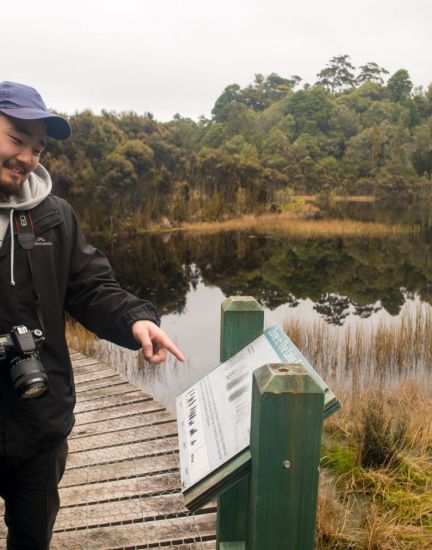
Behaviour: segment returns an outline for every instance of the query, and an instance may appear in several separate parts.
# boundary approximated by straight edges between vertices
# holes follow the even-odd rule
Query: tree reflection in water
[[[289,322],[288,330],[291,337],[304,333],[301,349],[329,384],[338,371],[347,381],[350,370],[354,381],[359,379],[358,372],[370,373],[371,365],[376,363],[385,366],[392,356],[406,358],[399,350],[422,352],[415,337],[410,339],[383,336],[401,346],[397,352],[388,351],[384,345],[366,346],[366,354],[355,347],[363,337],[378,335],[391,314],[396,323],[406,318],[405,323],[415,328],[417,302],[432,302],[432,283],[431,247],[427,240],[415,237],[308,239],[235,232],[196,236],[173,232],[165,234],[150,234],[144,237],[109,241],[100,239],[93,242],[108,254],[121,284],[139,296],[152,299],[163,315],[162,325],[187,357],[186,365],[179,366],[170,358],[165,364],[143,369],[137,365],[136,354],[102,342],[100,353],[101,359],[118,365],[122,372],[175,413],[175,396],[218,364],[219,358],[219,307],[224,295],[253,295],[266,309],[266,325]],[[405,314],[399,315],[405,303]],[[409,356],[408,364],[416,366]]]
[[[224,295],[252,295],[270,311],[285,303],[295,308],[301,300],[310,299],[314,304],[314,309],[329,323],[341,326],[350,315],[365,318],[382,308],[393,316],[398,315],[407,299],[415,295],[422,301],[432,303],[432,282],[431,246],[426,238],[404,236],[380,238],[345,238],[307,239],[257,234],[249,232],[224,232],[208,235],[188,235],[179,231],[166,234],[154,234],[111,242],[98,239],[96,244],[107,253],[121,284],[135,294],[151,299],[164,315],[185,312],[188,292],[201,280],[207,286],[220,288]]]

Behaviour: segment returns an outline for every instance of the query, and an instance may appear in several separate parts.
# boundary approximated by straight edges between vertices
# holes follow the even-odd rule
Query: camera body
[[[44,340],[43,332],[40,329],[30,330],[24,325],[13,326],[9,333],[0,335],[0,361],[5,362],[9,367],[11,379],[17,396],[21,399],[30,399],[38,397],[42,395],[48,391],[48,378],[44,370],[38,351]]]

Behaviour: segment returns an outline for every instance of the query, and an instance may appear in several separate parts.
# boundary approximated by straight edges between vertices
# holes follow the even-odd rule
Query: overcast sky
[[[252,81],[255,73],[269,74],[275,72],[285,77],[297,74],[312,85],[316,80],[316,75],[334,55],[349,54],[355,67],[373,60],[392,73],[401,68],[407,69],[415,85],[428,86],[432,81],[432,0],[296,0],[83,0],[22,0],[1,3],[1,79],[31,84],[39,90],[49,106],[68,113],[90,108],[97,113],[103,108],[116,111],[133,110],[139,113],[150,111],[160,120],[169,120],[176,113],[197,119],[200,115],[209,116],[216,99],[227,85],[235,82],[244,86]]]

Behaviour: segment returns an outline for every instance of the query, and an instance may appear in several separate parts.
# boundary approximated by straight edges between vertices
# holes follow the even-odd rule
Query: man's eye
[[[17,144],[21,145],[24,142],[18,138],[12,135],[10,136],[13,141]]]

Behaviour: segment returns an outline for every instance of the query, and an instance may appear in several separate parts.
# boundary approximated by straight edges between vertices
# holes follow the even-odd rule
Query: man
[[[137,298],[120,288],[104,255],[86,244],[71,207],[63,200],[51,195],[51,178],[39,161],[47,137],[63,140],[70,136],[71,128],[67,120],[48,111],[39,93],[31,87],[4,81],[0,86],[0,335],[18,334],[27,337],[32,330],[36,340],[37,330],[42,331],[45,339],[40,349],[40,359],[47,377],[48,391],[44,391],[43,383],[35,383],[27,394],[22,394],[20,372],[25,379],[35,363],[21,360],[20,349],[9,346],[0,363],[0,494],[5,502],[5,521],[8,527],[7,549],[49,549],[54,522],[59,507],[58,484],[64,471],[67,452],[67,436],[73,428],[75,396],[72,370],[64,335],[64,311],[68,312],[98,336],[132,349],[141,349],[150,363],[160,363],[169,351],[182,361],[184,357],[159,327],[159,318],[151,303]],[[43,393],[37,398],[31,398],[33,391]]]

